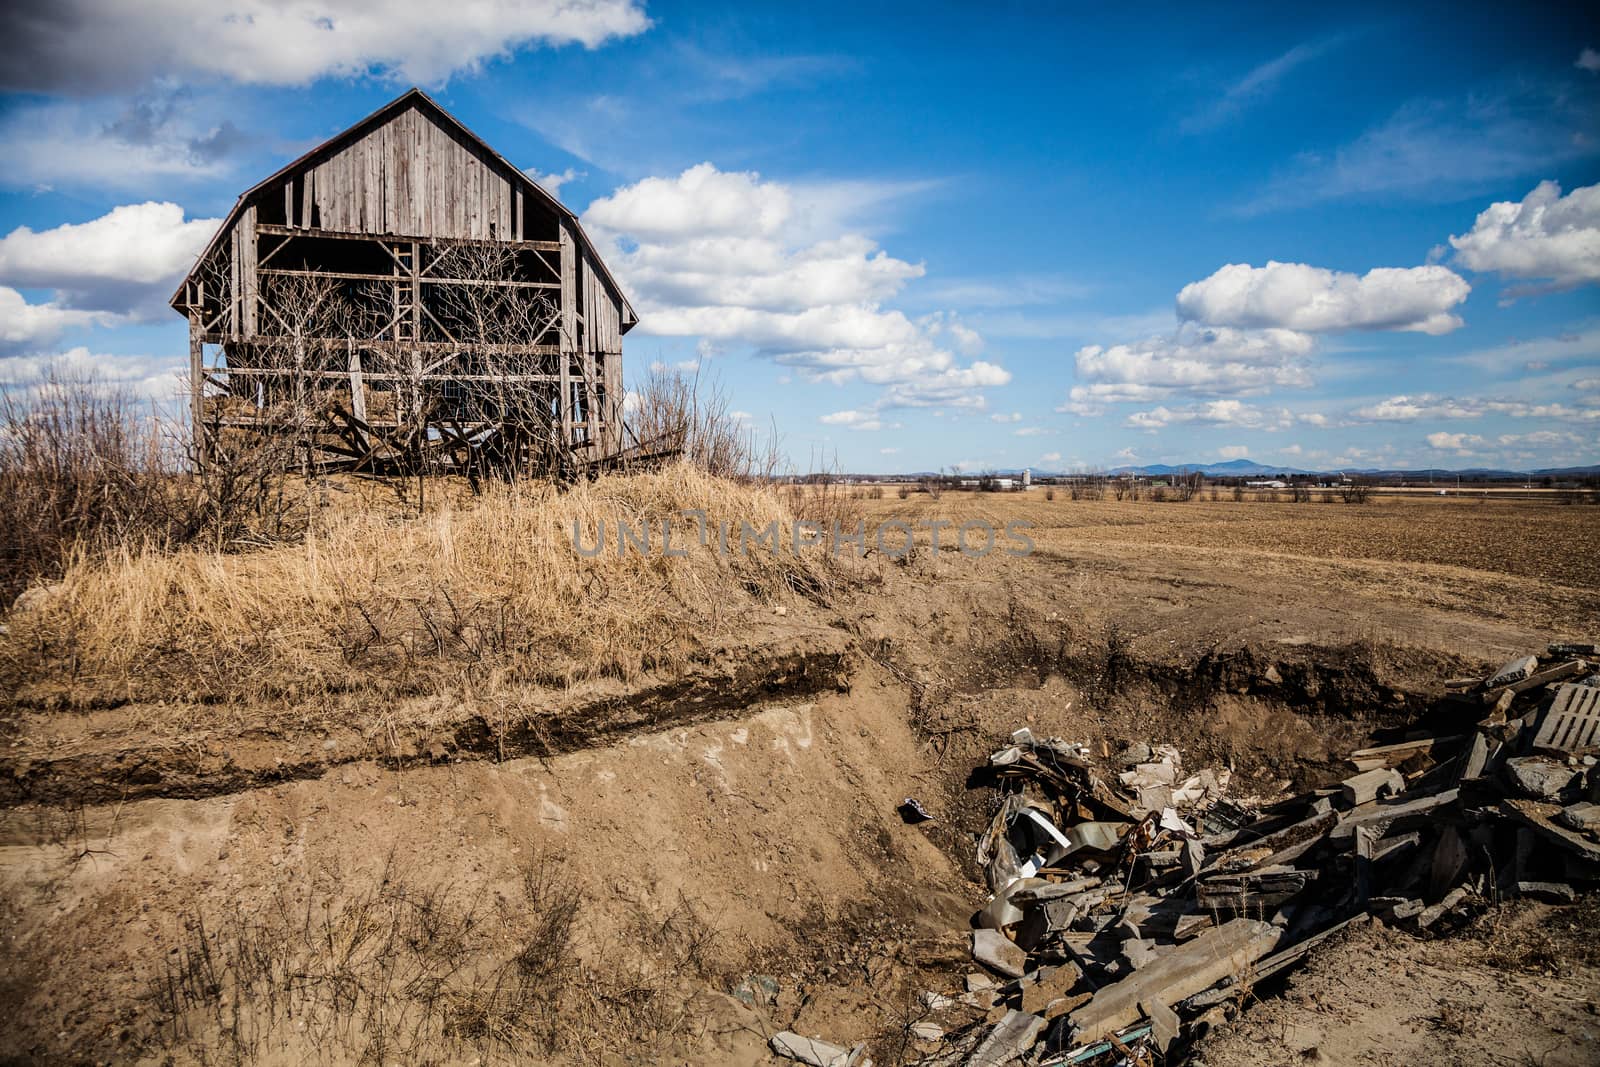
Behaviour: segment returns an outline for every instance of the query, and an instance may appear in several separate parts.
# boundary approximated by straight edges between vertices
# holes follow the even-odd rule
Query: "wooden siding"
[[[591,353],[620,353],[622,345],[621,322],[623,305],[606,284],[592,255],[586,254],[582,258],[582,305],[585,318],[585,350]]]
[[[518,238],[520,189],[517,182],[481,151],[412,106],[303,172],[305,196],[300,224],[350,232],[484,240]]]

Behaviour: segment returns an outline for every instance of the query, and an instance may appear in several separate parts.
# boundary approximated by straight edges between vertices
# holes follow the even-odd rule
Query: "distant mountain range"
[[[1266,466],[1252,460],[1243,458],[1224,462],[1184,464],[1177,465],[1155,464],[1140,466],[1123,466],[1111,469],[1110,474],[1132,474],[1144,476],[1164,476],[1197,471],[1206,475],[1222,477],[1242,477],[1287,474],[1303,475],[1315,472],[1284,466]]]
[[[1485,468],[1448,469],[1444,468],[1400,469],[1362,468],[1344,468],[1337,470],[1308,470],[1285,466],[1268,466],[1249,459],[1239,459],[1224,462],[1171,465],[1161,464],[1115,467],[1109,473],[1148,476],[1167,476],[1179,473],[1197,471],[1213,477],[1250,477],[1280,475],[1310,475],[1340,473],[1351,475],[1401,477],[1409,479],[1469,477],[1475,479],[1512,479],[1530,477],[1574,477],[1600,474],[1600,465],[1558,468],[1545,468],[1526,471]]]
[[[1211,477],[1272,477],[1282,475],[1342,474],[1395,478],[1410,480],[1469,478],[1479,480],[1511,480],[1530,477],[1576,477],[1600,475],[1600,464],[1558,468],[1546,468],[1524,471],[1484,468],[1447,469],[1443,468],[1402,469],[1352,468],[1317,471],[1279,465],[1266,465],[1247,458],[1221,462],[1176,464],[1124,465],[1093,473],[1150,477],[1164,477],[1186,472],[1198,472]],[[1079,472],[1055,471],[1032,468],[1033,477],[1056,477]],[[1001,477],[1021,477],[1021,468],[991,472]],[[937,477],[932,471],[907,477]],[[963,477],[978,477],[978,471],[964,472]]]

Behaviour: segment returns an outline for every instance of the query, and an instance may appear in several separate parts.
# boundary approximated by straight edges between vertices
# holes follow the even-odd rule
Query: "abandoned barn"
[[[638,320],[573,213],[418,89],[413,89],[248,190],[241,197],[170,302],[190,323],[190,407],[201,460],[225,442],[256,440],[291,444],[301,461],[322,469],[382,472],[499,467],[582,469],[621,452],[622,337]]]

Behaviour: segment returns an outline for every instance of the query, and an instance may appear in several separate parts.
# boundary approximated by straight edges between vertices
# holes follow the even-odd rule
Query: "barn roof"
[[[609,286],[618,294],[623,306],[621,332],[625,333],[639,321],[627,298],[583,229],[576,215],[523,171],[508,161],[486,142],[419,88],[414,87],[345,130],[307,152],[242,193],[198,259],[197,264],[210,258],[246,206],[256,197],[269,188],[277,186],[296,172],[309,168],[322,158],[334,154],[410,107],[415,107],[478,147],[490,158],[498,163],[530,193],[570,223],[578,241],[589,253]],[[185,285],[181,284],[169,302],[175,308],[180,308]]]

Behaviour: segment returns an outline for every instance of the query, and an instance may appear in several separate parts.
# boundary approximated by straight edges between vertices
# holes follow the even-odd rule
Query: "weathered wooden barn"
[[[622,338],[638,319],[573,213],[419,90],[413,89],[243,193],[170,302],[190,323],[191,412],[202,457],[224,439],[293,440],[304,461],[325,469],[409,472],[493,464],[580,468],[621,452]]]

